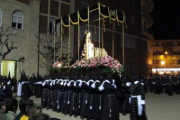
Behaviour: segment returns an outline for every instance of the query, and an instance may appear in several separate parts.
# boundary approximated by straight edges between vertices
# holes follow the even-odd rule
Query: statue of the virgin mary
[[[84,47],[84,51],[83,49],[82,54],[83,58],[88,59],[95,57],[103,57],[108,55],[104,48],[102,48],[94,47],[94,45],[91,40],[91,33],[88,31],[85,32],[86,35]]]
[[[72,59],[70,63],[72,65],[75,61],[79,59],[79,60],[82,59],[88,59],[96,57],[101,57],[108,56],[108,55],[105,49],[103,48],[94,47],[94,45],[91,40],[91,34],[90,32],[86,30],[85,32],[85,36],[82,42],[81,43],[79,50],[80,57],[79,55],[78,57],[78,51]]]
[[[95,57],[94,56],[94,45],[91,40],[90,37],[91,37],[91,33],[88,31],[85,32],[86,35],[84,47],[84,51],[83,49],[82,54],[83,58],[88,59]]]

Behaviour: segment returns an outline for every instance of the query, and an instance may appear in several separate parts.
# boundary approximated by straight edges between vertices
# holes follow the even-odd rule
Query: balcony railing
[[[146,8],[142,6],[141,9],[141,13],[149,14],[147,12],[147,9]]]
[[[148,34],[148,28],[144,26],[142,26],[142,32],[147,32]]]
[[[176,55],[180,55],[180,52],[175,52],[172,54]]]
[[[147,10],[147,13],[149,13],[153,10],[154,6],[154,4],[152,0],[142,0],[145,2]]]
[[[164,52],[159,52],[155,51],[157,52],[153,52],[153,55],[162,55],[163,53]]]

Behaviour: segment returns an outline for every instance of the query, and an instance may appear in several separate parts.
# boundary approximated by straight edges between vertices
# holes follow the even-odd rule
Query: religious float
[[[53,66],[50,70],[51,77],[52,76],[56,76],[64,74],[70,74],[74,73],[79,74],[104,74],[108,73],[112,74],[116,74],[120,75],[123,69],[124,61],[124,30],[126,26],[126,22],[125,13],[122,11],[115,10],[110,8],[109,6],[99,3],[95,5],[78,11],[74,13],[56,20],[54,22],[54,31],[57,27],[57,24],[60,24],[60,39],[61,45],[60,56],[62,56],[63,52],[63,46],[62,48],[63,40],[63,35],[64,29],[68,29],[68,36],[69,34],[68,41],[68,53],[70,53],[71,47],[71,39],[70,35],[71,29],[71,25],[73,25],[77,27],[77,51],[72,60],[68,59],[68,64],[64,68],[62,61],[56,61],[54,56],[54,62]],[[122,29],[123,51],[123,56],[122,54],[123,60],[123,64],[121,65],[119,61],[112,57],[108,55],[107,51],[104,48],[104,42],[101,37],[102,28],[101,27],[101,22],[105,19],[109,19],[109,21],[118,24],[116,25],[122,24]],[[98,46],[96,46],[96,48],[91,39],[90,23],[97,21],[98,23]],[[80,40],[80,25],[83,25],[81,24],[86,24],[87,26],[87,30],[85,30],[85,36],[83,40]],[[56,45],[56,36],[54,32],[54,49]],[[112,48],[114,48],[114,39],[112,39],[112,43]],[[54,54],[56,54],[55,48],[54,50]]]

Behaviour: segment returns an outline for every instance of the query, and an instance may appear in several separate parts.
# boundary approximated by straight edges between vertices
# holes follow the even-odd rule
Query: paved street
[[[172,96],[169,96],[165,94],[157,95],[151,93],[147,93],[149,94],[146,94],[146,109],[148,120],[180,120],[180,95],[176,95],[176,94]],[[62,115],[64,114],[53,112],[55,111],[43,109],[43,112],[48,114],[52,117],[61,118],[61,120],[82,120],[79,117],[75,118],[76,117],[71,117],[67,115]],[[129,115],[123,116],[124,115],[120,115],[120,120],[129,120]],[[35,98],[34,96],[30,98],[33,99],[35,103],[40,104],[40,98]]]

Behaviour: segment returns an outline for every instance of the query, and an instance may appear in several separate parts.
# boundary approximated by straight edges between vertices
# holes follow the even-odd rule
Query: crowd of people
[[[172,96],[174,94],[180,94],[180,74],[173,75],[171,74],[152,74],[148,76],[142,74],[140,75],[139,75],[141,79],[141,82],[144,83],[144,86],[146,93],[149,92],[156,94],[160,94],[159,95],[163,93],[168,94],[170,96]],[[122,83],[126,84],[127,82],[131,80],[131,76],[127,75],[128,76],[123,76],[122,79]]]
[[[22,98],[19,102],[20,113],[16,114],[18,107],[18,101],[13,98],[12,94],[17,83],[14,85],[15,81],[10,78],[0,78],[0,120],[51,120],[56,118],[50,118],[47,114],[43,114],[41,106],[34,103],[29,99],[33,94],[37,97],[41,97],[42,101],[41,102],[43,108],[48,108],[48,109],[52,108],[55,112],[59,110],[53,109],[55,104],[55,109],[56,107],[56,95],[52,98],[53,94],[49,93],[63,93],[62,101],[63,100],[65,101],[67,96],[69,96],[67,101],[65,103],[70,102],[70,95],[72,98],[71,103],[74,103],[80,99],[75,100],[74,98],[75,94],[82,95],[82,98],[80,97],[83,101],[83,95],[88,96],[84,92],[84,90],[88,90],[88,95],[92,96],[97,93],[101,95],[107,95],[106,92],[99,92],[99,89],[95,92],[93,88],[93,94],[91,95],[92,89],[91,84],[95,83],[99,80],[98,88],[102,88],[100,86],[104,85],[104,79],[108,83],[112,83],[107,81],[111,80],[109,77],[108,77],[101,80],[100,78],[104,76],[98,75],[100,77],[87,79],[82,77],[82,74],[78,79],[72,75],[67,75],[61,78],[62,79],[57,79],[49,77],[43,77],[39,75],[35,76],[35,74],[28,79],[23,73],[18,84],[18,95]],[[175,93],[176,94],[180,94],[180,74],[175,75],[165,74],[160,75],[158,74],[152,74],[148,76],[142,74],[136,75],[129,76],[131,75],[123,75],[119,78],[114,81],[116,82],[111,84],[117,86],[112,90],[111,94],[117,97],[117,93],[120,93],[119,98],[118,98],[122,104],[122,110],[120,110],[123,114],[130,113],[134,111],[134,109],[129,109],[129,107],[124,107],[126,104],[129,106],[134,102],[129,103],[129,98],[134,99],[134,96],[131,96],[133,92],[132,90],[138,86],[143,86],[145,92],[145,93],[150,92],[161,95],[159,94],[165,93],[171,96]],[[48,106],[53,103],[46,101],[46,104],[42,104],[45,96],[46,100],[54,99],[55,103],[51,108]],[[63,111],[65,109],[58,109],[63,113],[67,113]],[[89,85],[83,88],[83,83]],[[109,95],[109,88],[102,91],[108,91]],[[49,92],[44,95],[44,91],[49,91]],[[82,82],[82,87],[76,87],[81,85]],[[139,84],[135,83],[139,80]],[[67,105],[70,106],[70,104],[65,105],[67,109]],[[90,102],[93,99],[90,97]],[[140,96],[144,96],[144,91],[143,94]],[[76,104],[72,104],[72,106],[74,105]],[[124,108],[128,108],[127,110]],[[77,114],[81,114],[81,112]],[[72,96],[71,92],[73,93]],[[59,99],[58,100],[60,103]]]
[[[0,101],[0,120],[59,120],[61,119],[52,118],[51,119],[49,115],[43,113],[42,111],[42,107],[41,106],[34,103],[33,104],[33,100],[29,99],[21,99],[19,102],[19,107],[20,113],[17,114],[18,104],[18,100],[13,98],[11,99],[7,99],[1,98]]]

